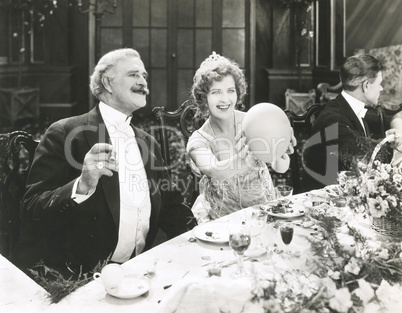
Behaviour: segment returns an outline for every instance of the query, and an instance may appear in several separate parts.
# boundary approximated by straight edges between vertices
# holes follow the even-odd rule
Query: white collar
[[[100,102],[99,105],[100,112],[102,116],[102,117],[106,124],[112,125],[119,129],[120,128],[130,126],[131,119],[132,115],[128,116],[121,112],[117,110],[102,102]]]
[[[367,111],[367,110],[365,107],[365,103],[355,98],[343,90],[341,93],[342,95],[348,103],[356,115],[356,116],[360,118],[364,118]]]

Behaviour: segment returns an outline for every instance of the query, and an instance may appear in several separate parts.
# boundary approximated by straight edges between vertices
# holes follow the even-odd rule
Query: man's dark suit
[[[350,156],[359,156],[362,152],[357,143],[358,137],[365,137],[364,129],[358,118],[344,97],[340,94],[334,99],[327,103],[315,122],[312,129],[312,136],[304,146],[305,150],[303,155],[304,165],[307,169],[319,174],[326,177],[318,181],[307,174],[305,176],[306,190],[320,188],[330,184],[336,184],[336,172],[350,169]],[[364,121],[367,134],[369,136],[369,130],[367,125]]]
[[[115,171],[112,177],[102,176],[93,195],[81,204],[77,204],[71,197],[74,182],[80,175],[83,161],[86,154],[94,144],[101,142],[111,142],[98,107],[86,114],[62,120],[51,125],[37,148],[27,182],[27,191],[23,199],[21,211],[21,237],[13,256],[14,263],[24,270],[31,267],[42,259],[45,264],[66,273],[66,265],[77,272],[81,266],[84,272],[91,270],[100,260],[105,260],[115,249],[118,238],[119,212],[120,207],[118,175]],[[141,130],[133,127],[146,170],[152,205],[149,232],[147,236],[145,249],[150,249],[160,225],[170,238],[194,227],[194,221],[188,223],[193,215],[188,207],[182,204],[183,198],[178,190],[160,191],[168,185],[169,178],[165,169],[159,146],[153,137]]]

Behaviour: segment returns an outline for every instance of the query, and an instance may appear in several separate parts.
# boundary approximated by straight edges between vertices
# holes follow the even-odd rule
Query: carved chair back
[[[0,237],[0,254],[9,257],[19,237],[20,227],[19,211],[21,201],[25,191],[27,176],[33,160],[34,153],[38,143],[31,135],[24,131],[15,131],[7,134],[0,134],[0,166],[1,170],[0,185],[0,201],[1,205],[0,210],[0,226],[1,230]]]
[[[193,174],[189,165],[190,160],[186,152],[186,147],[188,139],[194,131],[201,127],[204,122],[202,118],[195,118],[196,106],[192,100],[188,100],[181,104],[179,108],[174,111],[167,111],[164,106],[153,108],[152,113],[157,119],[159,123],[156,135],[161,145],[162,154],[169,172],[173,180],[183,192],[187,204],[191,206],[194,202],[199,193],[198,186],[198,177]]]

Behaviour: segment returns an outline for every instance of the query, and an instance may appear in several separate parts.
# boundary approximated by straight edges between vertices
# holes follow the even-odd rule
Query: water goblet
[[[277,228],[276,227],[276,222],[272,222],[268,224],[267,224],[263,231],[262,232],[262,240],[264,247],[266,251],[266,257],[264,261],[263,262],[264,265],[272,265],[274,261],[273,256],[274,258],[275,251],[277,246],[276,241]]]
[[[276,197],[280,202],[282,205],[287,206],[290,202],[290,197],[292,196],[293,192],[293,187],[286,185],[279,185],[275,187],[275,191]]]
[[[281,224],[280,229],[281,238],[283,242],[285,245],[285,255],[289,255],[290,253],[289,249],[289,245],[291,242],[293,238],[294,230],[293,222],[288,220]]]
[[[229,245],[234,251],[236,255],[237,261],[237,267],[236,271],[231,274],[231,278],[238,278],[248,276],[248,273],[245,272],[243,258],[244,253],[248,248],[251,242],[250,229],[245,225],[232,225],[229,229]]]
[[[248,249],[245,253],[246,256],[252,257],[256,257],[264,253],[265,250],[261,241],[261,234],[262,230],[266,224],[267,220],[267,212],[259,208],[252,208],[249,217],[248,215],[247,223],[250,227],[251,243]]]

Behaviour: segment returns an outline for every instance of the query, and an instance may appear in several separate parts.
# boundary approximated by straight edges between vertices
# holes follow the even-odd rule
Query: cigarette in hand
[[[116,153],[113,149],[110,153],[109,160],[109,162],[114,163],[116,162]]]

